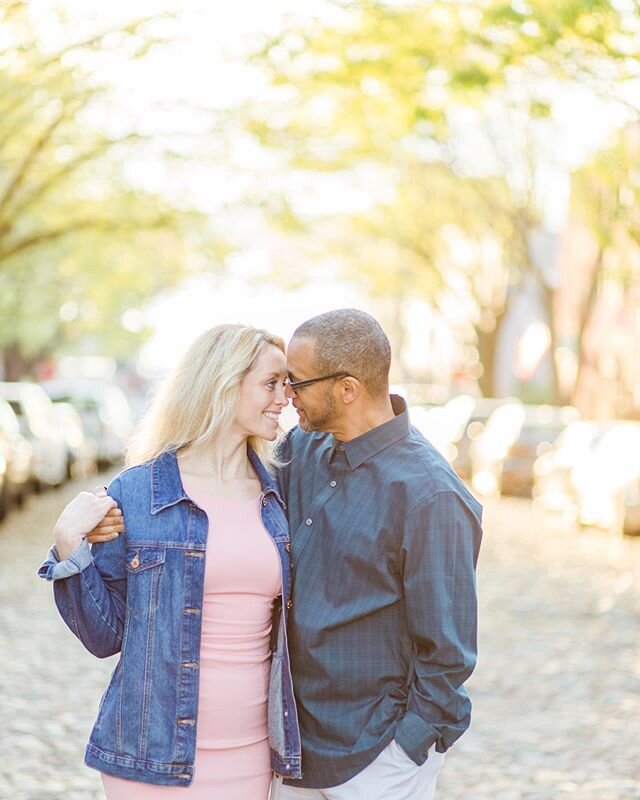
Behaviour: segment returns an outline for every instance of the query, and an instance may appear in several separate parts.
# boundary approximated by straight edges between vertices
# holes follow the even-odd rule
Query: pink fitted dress
[[[281,593],[280,562],[275,545],[261,522],[259,499],[231,500],[190,491],[185,484],[186,493],[209,515],[209,530],[206,559],[201,648],[199,700],[194,781],[189,788],[158,786],[102,775],[107,800],[259,800],[267,800],[271,778],[270,753],[267,736],[267,701],[270,660],[271,615],[274,598]]]

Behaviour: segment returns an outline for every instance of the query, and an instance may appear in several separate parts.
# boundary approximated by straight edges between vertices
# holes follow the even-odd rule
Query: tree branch
[[[34,142],[17,169],[13,177],[9,182],[0,200],[0,216],[8,204],[25,179],[32,165],[50,140],[56,130],[64,120],[65,114],[61,111]]]
[[[172,219],[171,213],[165,212],[160,212],[152,218],[147,220],[125,219],[101,219],[94,217],[73,220],[65,225],[53,228],[45,229],[24,237],[0,250],[0,264],[27,250],[83,231],[92,230],[103,232],[130,230],[135,232],[159,229],[168,226]]]
[[[24,195],[19,202],[11,206],[6,206],[9,210],[9,214],[4,222],[2,218],[2,210],[0,206],[0,240],[6,234],[11,225],[11,221],[31,207],[47,193],[53,189],[84,164],[90,161],[97,156],[106,152],[112,147],[139,138],[135,133],[122,139],[114,140],[104,139],[96,146],[78,155],[72,160],[65,164],[58,170],[51,173],[34,186],[32,190]]]

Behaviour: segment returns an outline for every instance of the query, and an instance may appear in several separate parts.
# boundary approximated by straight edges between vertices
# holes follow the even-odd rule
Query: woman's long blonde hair
[[[272,345],[285,353],[285,344],[282,339],[264,330],[238,324],[221,324],[207,331],[196,339],[178,364],[162,383],[131,437],[126,453],[126,465],[131,466],[147,462],[167,451],[206,441],[214,435],[224,434],[231,426],[235,418],[240,385],[243,378],[253,365],[261,349],[266,345]],[[249,437],[249,444],[268,468],[274,463],[271,443],[256,437]]]

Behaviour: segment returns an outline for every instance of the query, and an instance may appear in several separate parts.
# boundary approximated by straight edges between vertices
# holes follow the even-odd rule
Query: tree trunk
[[[476,331],[479,357],[483,370],[478,382],[482,395],[486,397],[494,397],[496,389],[495,384],[495,371],[497,350],[502,322],[506,312],[506,305],[493,316],[493,320],[483,326],[477,326]]]
[[[577,343],[578,348],[577,357],[577,368],[573,391],[572,401],[575,401],[585,369],[585,355],[582,343],[596,305],[600,275],[602,271],[604,256],[602,247],[598,250],[598,255],[594,267],[588,294],[583,307],[578,329],[577,334]]]
[[[33,371],[39,359],[39,354],[30,358],[26,357],[21,350],[18,343],[12,343],[1,352],[2,358],[4,377],[3,379],[7,381],[17,381],[33,375]]]

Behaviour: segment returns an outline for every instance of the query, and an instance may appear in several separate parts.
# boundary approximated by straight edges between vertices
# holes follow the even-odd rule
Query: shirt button
[[[262,500],[262,504],[264,508],[265,507],[267,506],[267,500],[265,496]]]
[[[330,483],[331,488],[332,487],[335,487],[337,484],[338,483],[334,480],[333,479]]]
[[[312,519],[310,518],[309,517],[306,521],[306,525],[308,526],[312,525]]]

